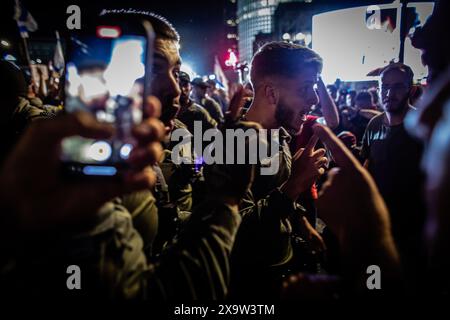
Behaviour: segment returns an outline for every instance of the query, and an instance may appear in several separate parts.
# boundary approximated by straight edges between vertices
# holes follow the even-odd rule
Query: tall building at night
[[[225,44],[228,49],[232,49],[233,51],[237,51],[238,40],[237,19],[237,15],[236,17],[237,12],[236,7],[237,7],[236,0],[226,0],[224,7],[224,15],[225,23],[226,37]]]
[[[313,0],[238,0],[237,17],[239,42],[238,42],[240,61],[245,61],[249,62],[253,54],[253,42],[257,33],[271,33],[273,30],[273,15],[278,4],[285,2],[310,2]]]

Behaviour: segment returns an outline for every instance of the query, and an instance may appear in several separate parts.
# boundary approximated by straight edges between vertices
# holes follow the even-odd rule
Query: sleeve
[[[211,99],[208,99],[207,102],[208,106],[207,110],[210,114],[213,119],[218,123],[222,123],[224,118],[220,105],[218,103]]]
[[[265,198],[257,202],[254,202],[250,193],[246,198],[241,207],[242,223],[238,233],[233,254],[234,262],[238,265],[252,265],[266,267],[283,264],[292,258],[292,249],[290,240],[291,226],[288,218],[297,214],[299,209],[289,198],[277,189],[276,189]]]
[[[158,300],[179,300],[183,299],[190,300],[211,300],[224,299],[227,293],[230,274],[229,258],[237,230],[241,219],[236,209],[219,202],[210,202],[202,205],[195,213],[195,217],[190,222],[175,244],[166,250],[154,264],[150,265],[147,275],[144,279],[143,297]]]
[[[213,119],[209,113],[204,109],[202,107],[199,112],[200,116],[198,120],[202,121],[204,130],[205,130],[218,127],[217,126],[217,121]]]

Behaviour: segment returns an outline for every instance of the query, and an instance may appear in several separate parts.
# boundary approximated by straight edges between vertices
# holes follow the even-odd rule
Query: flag
[[[216,81],[227,93],[228,89],[228,79],[227,79],[221,66],[217,56],[215,56],[214,69],[214,73],[216,77]]]
[[[17,22],[18,27],[22,38],[28,38],[28,32],[33,32],[37,30],[38,29],[38,25],[30,13],[23,5],[20,1],[21,0],[16,0],[15,3],[15,13],[14,18]]]
[[[58,72],[61,72],[64,68],[65,62],[62,47],[60,39],[59,33],[60,32],[56,31],[56,45],[54,54],[53,59],[53,65]]]

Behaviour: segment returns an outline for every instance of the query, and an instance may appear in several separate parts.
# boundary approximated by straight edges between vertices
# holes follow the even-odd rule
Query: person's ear
[[[279,100],[279,92],[277,88],[271,84],[266,84],[264,87],[264,94],[266,98],[271,105],[277,105]]]

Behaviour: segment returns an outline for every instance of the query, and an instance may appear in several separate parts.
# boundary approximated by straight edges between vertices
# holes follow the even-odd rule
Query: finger
[[[328,158],[324,157],[321,158],[315,162],[315,166],[319,168],[322,167],[326,167],[328,164]]]
[[[323,148],[322,148],[315,150],[312,154],[311,156],[314,158],[318,159],[325,156],[326,152],[327,151]]]
[[[239,92],[241,89],[242,91],[243,85],[238,83],[236,84],[235,85],[231,87],[231,92],[229,93],[231,93],[230,97],[234,97],[238,91]]]
[[[149,117],[160,118],[161,114],[161,103],[158,98],[157,98],[154,96],[149,96],[148,98],[147,96],[145,107],[145,113],[147,117]]]
[[[330,129],[324,126],[320,125],[315,125],[313,129],[315,133],[326,146],[332,154],[334,160],[339,167],[344,168],[360,168],[361,166],[357,159],[353,155],[345,146],[340,139],[335,136]]]
[[[327,192],[332,188],[336,180],[339,175],[341,169],[336,167],[331,169],[330,169],[327,174],[327,178],[325,182],[322,185],[322,187],[318,195],[318,203],[322,198],[322,196],[326,196]]]
[[[295,161],[300,157],[303,152],[304,152],[305,148],[300,148],[295,154],[293,157],[294,162]]]
[[[243,86],[241,85],[240,84],[230,102],[229,109],[229,116],[233,119],[237,119],[244,105],[244,96],[245,92]]]
[[[139,145],[143,146],[151,142],[157,141],[161,141],[165,134],[165,128],[163,123],[159,119],[155,118],[151,118],[144,120],[144,122],[137,126],[133,128],[132,133],[136,139]]]
[[[318,136],[314,135],[313,135],[308,142],[308,143],[305,148],[305,152],[310,155],[312,155],[314,148],[318,141],[319,140]]]
[[[111,125],[99,122],[94,118],[92,114],[85,112],[74,112],[76,113],[62,115],[53,119],[37,121],[30,129],[32,135],[36,131],[40,131],[37,135],[36,143],[44,142],[47,145],[54,145],[59,143],[63,138],[78,135],[86,138],[99,139],[105,139],[111,137],[115,129]]]
[[[124,175],[124,184],[127,192],[129,192],[147,189],[151,189],[156,183],[157,178],[155,173],[151,167],[147,167],[139,172],[132,173],[134,172],[129,172]]]
[[[136,169],[140,169],[154,164],[162,158],[163,152],[163,148],[159,142],[151,143],[144,147],[138,147],[132,150],[129,158],[127,162],[131,165],[132,168]]]

